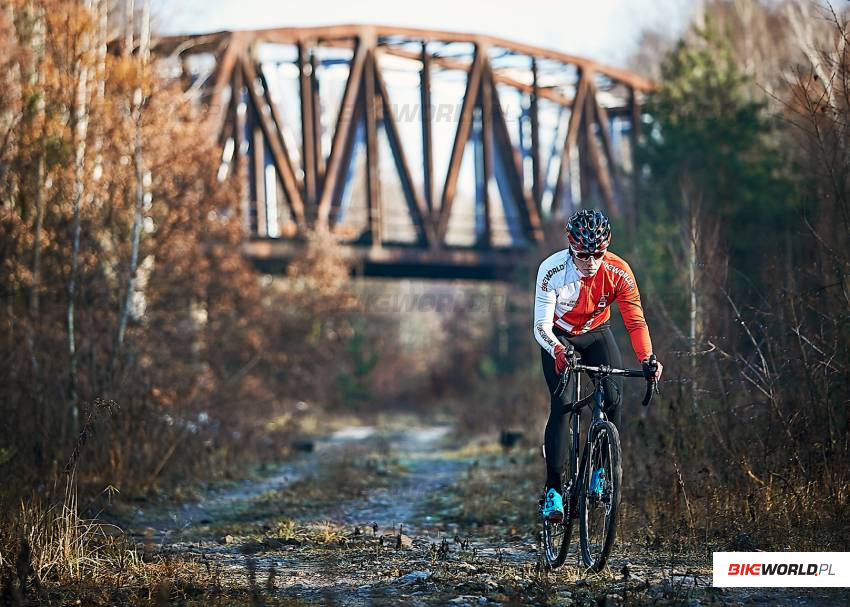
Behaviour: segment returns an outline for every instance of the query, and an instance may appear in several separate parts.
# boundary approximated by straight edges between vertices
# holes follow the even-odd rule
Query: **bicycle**
[[[593,573],[603,569],[613,546],[616,532],[622,472],[621,467],[621,449],[617,427],[605,416],[602,380],[608,376],[639,377],[648,381],[642,405],[647,407],[658,387],[654,377],[656,367],[654,354],[644,365],[644,369],[618,369],[607,365],[591,366],[580,364],[580,358],[571,345],[567,350],[568,363],[559,383],[558,394],[562,395],[570,380],[570,376],[574,374],[572,401],[565,408],[563,414],[570,413],[570,438],[569,467],[562,472],[565,512],[562,521],[546,520],[542,515],[546,489],[540,500],[538,513],[542,523],[541,537],[546,568],[554,569],[562,565],[566,558],[572,534],[574,520],[579,519],[582,563]],[[592,403],[593,408],[580,461],[578,451],[581,410]],[[581,400],[579,372],[588,373],[594,385],[593,393]]]

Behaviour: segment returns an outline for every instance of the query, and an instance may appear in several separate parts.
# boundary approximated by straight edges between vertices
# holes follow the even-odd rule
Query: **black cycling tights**
[[[561,473],[569,448],[568,432],[569,428],[569,415],[564,413],[564,404],[569,402],[573,387],[569,385],[560,397],[554,394],[560,379],[554,369],[555,359],[541,347],[541,357],[543,370],[550,393],[550,413],[545,432],[546,474],[546,489],[554,488],[561,494]],[[581,358],[582,363],[590,365],[607,364],[614,367],[622,367],[622,355],[609,326],[607,323],[594,330],[578,336],[569,336],[555,328],[555,334],[564,345],[571,343]],[[623,379],[609,377],[602,381],[606,405],[606,414],[619,428],[621,416],[620,406]]]

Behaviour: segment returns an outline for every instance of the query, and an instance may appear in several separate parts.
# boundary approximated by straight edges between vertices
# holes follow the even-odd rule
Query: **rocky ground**
[[[580,567],[574,549],[563,568],[549,572],[539,563],[535,514],[542,463],[537,449],[530,446],[505,451],[494,441],[459,442],[447,426],[409,424],[405,427],[351,427],[302,445],[301,455],[253,480],[214,488],[192,503],[144,504],[119,516],[119,523],[137,539],[146,558],[158,558],[175,573],[173,583],[162,584],[150,598],[158,603],[304,605],[536,605],[607,605],[630,604],[685,605],[721,604],[790,605],[845,605],[848,597],[844,591],[821,589],[712,589],[710,553],[666,548],[632,538],[620,538],[606,572],[590,576]]]

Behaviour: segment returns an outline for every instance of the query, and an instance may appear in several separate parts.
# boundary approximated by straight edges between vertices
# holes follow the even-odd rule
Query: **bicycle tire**
[[[618,430],[613,423],[607,421],[599,424],[595,427],[584,472],[581,476],[582,483],[579,495],[579,514],[580,540],[583,564],[592,572],[600,572],[605,566],[616,538],[618,508],[620,503],[622,474],[621,461],[621,449]],[[599,514],[604,511],[602,527],[604,534],[600,541],[596,541],[596,533],[592,539],[589,518]],[[601,469],[602,481],[591,487],[594,482],[594,470]]]

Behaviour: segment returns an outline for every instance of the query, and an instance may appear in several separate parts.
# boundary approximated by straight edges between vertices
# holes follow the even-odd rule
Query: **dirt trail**
[[[163,541],[191,532],[193,528],[213,521],[231,518],[235,514],[248,509],[254,500],[266,494],[278,491],[299,481],[315,476],[316,468],[323,465],[323,461],[350,447],[375,437],[376,429],[370,425],[344,428],[325,437],[318,438],[311,443],[312,452],[298,456],[277,466],[261,478],[241,481],[234,484],[208,490],[202,501],[185,502],[178,507],[166,504],[154,504],[150,509],[138,508],[126,522],[130,531],[140,535],[149,530],[153,530],[155,539]]]
[[[176,560],[202,563],[211,584],[229,603],[373,605],[377,604],[452,605],[539,604],[564,605],[671,604],[846,605],[844,595],[826,590],[712,589],[710,563],[701,555],[668,553],[620,541],[606,573],[588,577],[576,564],[575,553],[557,572],[547,572],[539,565],[534,516],[540,463],[532,451],[507,455],[493,445],[474,448],[459,443],[446,426],[416,426],[403,429],[347,428],[315,442],[315,449],[281,465],[264,477],[211,491],[200,502],[175,506],[162,505],[138,510],[123,525],[145,545]]]

